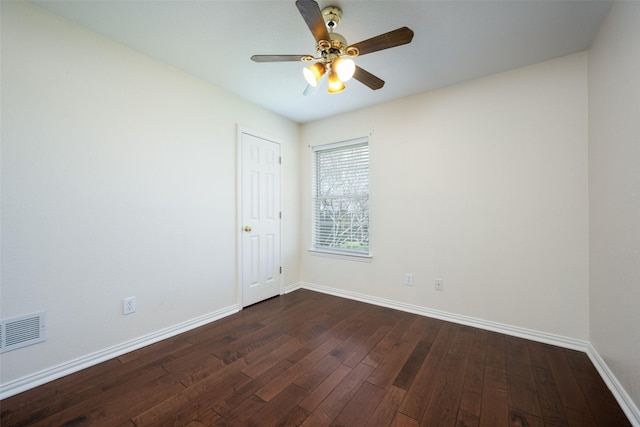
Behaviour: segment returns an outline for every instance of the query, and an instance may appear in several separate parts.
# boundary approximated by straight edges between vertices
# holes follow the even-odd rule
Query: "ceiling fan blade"
[[[306,96],[310,96],[314,95],[317,91],[318,90],[318,86],[314,86],[308,85],[307,86],[303,92],[303,95]]]
[[[414,33],[412,30],[407,27],[402,27],[397,29],[374,37],[349,46],[359,49],[359,55],[362,55],[390,48],[410,43],[412,40]]]
[[[297,0],[296,5],[299,11],[314,37],[316,41],[325,40],[330,41],[331,39],[327,29],[320,9],[316,1],[312,0]]]
[[[303,57],[308,56],[309,55],[254,55],[250,58],[255,62],[276,62],[297,61],[301,61]]]
[[[383,87],[385,83],[384,80],[381,79],[367,71],[358,66],[357,65],[355,71],[353,75],[353,78],[359,81],[373,90],[377,90]]]

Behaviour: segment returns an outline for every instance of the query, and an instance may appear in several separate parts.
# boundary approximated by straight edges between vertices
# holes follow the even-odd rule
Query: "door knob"
[[[250,226],[246,226],[243,228],[245,232],[249,232],[253,230],[252,229]]]

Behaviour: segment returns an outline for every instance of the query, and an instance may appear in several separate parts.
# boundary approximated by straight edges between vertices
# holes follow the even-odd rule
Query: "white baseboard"
[[[237,304],[213,312],[166,328],[146,335],[64,363],[6,383],[0,385],[0,399],[4,399],[30,389],[108,360],[196,328],[238,312],[240,308]]]
[[[595,349],[589,342],[543,332],[445,312],[377,297],[305,282],[300,282],[294,285],[290,285],[291,291],[298,289],[306,289],[398,310],[483,329],[570,349],[581,351],[587,354],[625,413],[634,427],[640,427],[640,411],[621,385],[613,373]]]
[[[287,294],[301,288],[301,283],[295,283],[293,284],[285,285],[283,288],[283,294]]]
[[[588,356],[598,371],[603,380],[607,385],[625,413],[625,414],[633,426],[640,427],[640,410],[619,382],[604,360],[593,346],[594,345],[589,344],[587,351]]]
[[[419,306],[396,301],[329,287],[305,282],[300,282],[298,288],[302,288],[316,291],[350,299],[420,315],[492,331],[558,346],[581,351],[586,352],[589,342],[524,328],[441,311]]]

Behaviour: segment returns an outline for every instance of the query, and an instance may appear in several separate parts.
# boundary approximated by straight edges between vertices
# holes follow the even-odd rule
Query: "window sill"
[[[373,256],[370,254],[357,254],[341,252],[337,251],[321,250],[313,248],[308,249],[308,251],[311,255],[316,256],[326,257],[338,259],[349,260],[360,262],[371,263]]]

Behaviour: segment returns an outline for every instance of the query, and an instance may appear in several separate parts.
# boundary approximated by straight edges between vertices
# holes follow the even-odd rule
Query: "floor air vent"
[[[0,321],[0,353],[16,349],[22,347],[40,342],[45,341],[46,335],[45,311],[34,314],[7,319]]]

